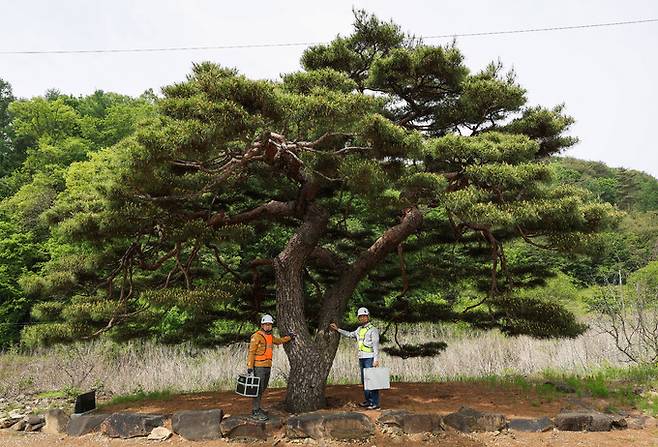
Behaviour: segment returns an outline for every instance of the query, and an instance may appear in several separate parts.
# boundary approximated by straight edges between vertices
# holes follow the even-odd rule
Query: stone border
[[[175,412],[171,418],[173,432],[185,439],[196,441],[219,439],[254,441],[263,441],[274,438],[293,440],[312,439],[316,440],[363,441],[373,436],[378,428],[382,433],[395,436],[423,434],[436,435],[446,431],[469,433],[476,432],[499,432],[505,430],[532,432],[543,432],[551,430],[570,431],[609,431],[615,429],[639,429],[658,426],[656,418],[645,416],[627,417],[605,414],[591,410],[564,411],[553,418],[544,417],[536,419],[507,419],[503,414],[483,412],[462,406],[459,411],[444,416],[434,413],[418,413],[406,410],[382,410],[375,425],[365,413],[320,411],[284,417],[274,416],[267,421],[256,421],[247,416],[228,416],[220,409]],[[150,439],[167,440],[172,432],[163,427],[165,416],[127,413],[74,415],[69,417],[62,409],[54,409],[43,415],[28,415],[15,412],[0,420],[0,429],[16,431],[41,431],[52,434],[66,434],[70,436],[82,436],[90,433],[101,432],[107,436],[123,438],[150,436]]]

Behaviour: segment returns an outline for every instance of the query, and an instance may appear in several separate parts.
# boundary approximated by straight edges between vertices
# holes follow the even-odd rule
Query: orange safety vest
[[[258,331],[263,337],[265,339],[266,345],[265,351],[261,354],[255,356],[255,361],[261,361],[272,360],[273,356],[273,334],[267,334],[262,331]]]

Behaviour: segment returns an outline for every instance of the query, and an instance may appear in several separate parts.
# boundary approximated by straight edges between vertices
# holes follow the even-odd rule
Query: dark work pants
[[[253,411],[257,410],[261,408],[261,399],[264,392],[268,385],[271,371],[271,367],[254,367],[254,375],[260,378],[260,384],[258,397],[253,398]]]
[[[366,401],[373,405],[379,406],[380,403],[379,390],[364,390],[364,396]],[[364,369],[373,367],[374,358],[361,358],[359,360],[361,376],[361,383],[364,384]]]

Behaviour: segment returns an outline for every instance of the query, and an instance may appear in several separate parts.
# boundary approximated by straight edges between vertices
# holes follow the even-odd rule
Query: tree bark
[[[303,222],[295,234],[288,242],[282,252],[273,259],[277,292],[277,304],[278,324],[283,334],[293,332],[297,335],[291,342],[284,345],[291,366],[285,403],[287,410],[296,413],[314,410],[325,406],[324,389],[329,370],[327,367],[319,367],[319,352],[308,329],[304,312],[304,297],[303,276],[306,262],[326,228],[328,217],[326,211],[314,204],[310,204],[306,211]]]

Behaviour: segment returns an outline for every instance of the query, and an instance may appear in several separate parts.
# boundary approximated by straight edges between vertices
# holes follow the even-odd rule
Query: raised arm
[[[345,337],[357,339],[357,331],[348,331],[338,328],[337,331],[340,335]]]
[[[331,329],[339,333],[340,335],[345,337],[357,339],[357,333],[358,329],[352,332],[344,330],[338,327],[336,323],[332,323],[329,325],[330,329]]]

